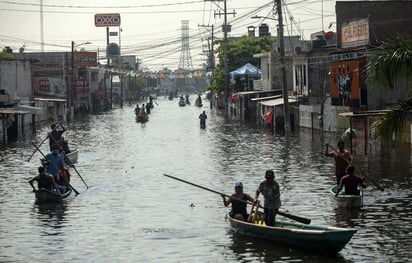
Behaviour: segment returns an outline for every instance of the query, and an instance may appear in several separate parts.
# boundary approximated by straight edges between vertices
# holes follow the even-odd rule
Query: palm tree
[[[373,51],[372,58],[367,67],[368,75],[372,80],[374,82],[392,90],[397,88],[400,81],[407,81],[408,85],[410,85],[412,76],[412,38],[409,36],[397,36],[387,47]],[[374,125],[378,136],[379,134],[385,142],[390,142],[393,136],[397,137],[402,131],[404,121],[409,112],[412,108],[412,86],[410,86],[406,99],[396,104],[392,105],[386,113],[378,119]]]

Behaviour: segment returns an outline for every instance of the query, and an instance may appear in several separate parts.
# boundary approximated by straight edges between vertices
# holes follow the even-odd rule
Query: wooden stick
[[[39,145],[38,147],[39,147],[48,139],[50,135],[49,134],[51,133],[48,133],[48,134],[42,141]],[[37,148],[36,148],[31,155],[28,160],[28,163],[37,151]],[[57,128],[60,124],[58,123],[54,129],[53,128],[52,133],[56,128],[57,130]]]
[[[170,175],[164,174],[164,176],[183,182],[211,192],[231,198],[241,202],[247,203],[251,204],[250,203],[244,200],[236,198],[214,190],[195,184],[176,177],[174,177]],[[278,214],[296,221],[306,224],[310,224],[311,220],[309,219],[294,215],[286,213],[281,211],[277,211]]]
[[[376,188],[381,191],[384,191],[384,188],[378,183],[370,177],[363,171],[365,170],[362,170],[361,173],[362,175],[375,185]]]

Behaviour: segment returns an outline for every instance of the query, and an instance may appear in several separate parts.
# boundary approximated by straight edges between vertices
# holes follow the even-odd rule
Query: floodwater
[[[369,168],[368,173],[385,189],[379,192],[371,183],[364,192],[363,208],[352,211],[338,207],[327,191],[333,183],[333,159],[324,157],[320,136],[307,130],[300,130],[287,139],[283,136],[227,120],[207,107],[199,108],[194,106],[178,107],[178,102],[159,99],[146,124],[136,123],[132,105],[99,115],[87,116],[66,124],[68,131],[65,135],[72,147],[81,150],[76,168],[88,187],[82,182],[76,172],[72,171],[72,185],[81,193],[58,205],[37,205],[27,180],[36,173],[41,156],[38,152],[28,161],[34,149],[30,142],[34,141],[38,144],[45,138],[48,127],[41,128],[36,135],[29,136],[22,141],[3,146],[0,153],[0,262],[389,262],[407,262],[412,256],[411,159],[410,148],[393,151],[389,153],[354,157]],[[235,181],[243,181],[245,193],[253,194],[269,168],[274,170],[280,186],[283,211],[311,219],[311,224],[356,228],[357,232],[343,250],[332,256],[318,254],[239,235],[231,231],[224,217],[230,208],[224,207],[220,195],[164,176],[168,174],[219,192],[232,194]],[[198,115],[205,109],[208,115],[206,130],[200,129]],[[338,137],[334,134],[326,134],[326,140],[335,144]],[[46,143],[41,146],[42,151],[47,152]],[[278,220],[287,220],[278,215]]]

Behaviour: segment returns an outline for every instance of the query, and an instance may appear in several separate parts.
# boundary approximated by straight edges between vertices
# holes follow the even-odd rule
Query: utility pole
[[[276,6],[277,6],[278,18],[278,35],[280,50],[280,60],[282,75],[282,82],[284,106],[284,127],[285,133],[286,135],[290,135],[291,131],[290,122],[290,116],[288,96],[287,80],[286,71],[285,58],[284,35],[283,23],[282,12],[282,8],[281,1],[283,0],[275,0]]]
[[[231,25],[228,25],[227,20],[227,15],[232,13],[235,17],[236,12],[234,11],[230,13],[227,12],[227,1],[225,0],[214,0],[217,1],[222,1],[224,2],[224,6],[223,13],[219,12],[214,14],[219,16],[224,15],[224,23],[222,27],[222,30],[224,34],[224,102],[225,116],[228,116],[228,99],[229,95],[228,84],[228,68],[227,47],[227,36],[228,32],[231,32]]]
[[[214,73],[215,68],[214,49],[214,26],[212,25],[197,25],[200,27],[211,28],[211,40],[209,43],[209,37],[208,40],[208,47],[207,66],[207,71],[210,72],[208,71],[212,72],[211,74],[210,83],[213,81],[213,71]],[[211,96],[210,103],[210,109],[214,108],[213,107],[213,100]]]

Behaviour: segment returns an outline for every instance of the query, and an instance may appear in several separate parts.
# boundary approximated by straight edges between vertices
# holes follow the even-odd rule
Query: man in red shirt
[[[329,143],[326,143],[325,156],[328,157],[334,157],[335,161],[335,172],[337,183],[338,186],[339,184],[341,179],[346,173],[346,168],[350,165],[352,161],[352,157],[350,151],[344,148],[344,142],[345,141],[341,140],[337,143],[338,148],[339,149],[328,152]]]

